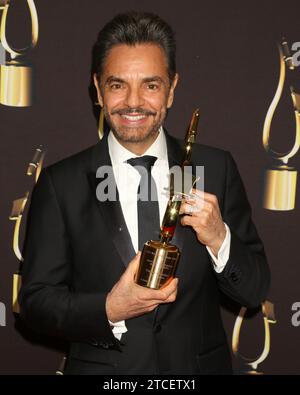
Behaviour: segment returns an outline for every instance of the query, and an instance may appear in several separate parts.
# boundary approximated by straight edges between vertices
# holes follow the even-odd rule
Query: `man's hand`
[[[184,215],[181,219],[181,224],[184,226],[189,225],[195,230],[198,240],[203,244],[210,248],[214,255],[217,257],[220,248],[226,236],[226,228],[222,219],[217,198],[215,195],[195,189],[192,189],[192,199],[185,199],[181,205],[180,214],[190,214],[188,215]]]
[[[139,264],[141,253],[139,252],[133,260],[129,264],[126,270],[119,280],[108,294],[106,301],[106,309],[107,317],[111,322],[115,322],[128,319],[134,317],[150,312],[156,308],[160,304],[174,302],[177,294],[178,278],[174,279],[162,289],[158,290],[153,290],[139,285],[134,282],[134,278]]]

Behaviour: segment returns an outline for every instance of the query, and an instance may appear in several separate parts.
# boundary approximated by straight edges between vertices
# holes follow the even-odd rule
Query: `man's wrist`
[[[226,228],[224,223],[223,222],[223,226],[220,232],[219,236],[211,245],[207,245],[207,247],[209,247],[211,251],[217,259],[219,251],[225,239],[226,235]]]
[[[110,301],[110,293],[108,293],[106,299],[105,310],[106,308],[106,314],[107,318],[110,323],[117,322],[117,321],[113,315],[111,310]]]

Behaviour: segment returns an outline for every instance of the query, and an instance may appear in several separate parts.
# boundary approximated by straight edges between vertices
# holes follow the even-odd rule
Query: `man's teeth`
[[[143,119],[147,116],[143,115],[139,115],[135,116],[129,115],[123,115],[121,116],[128,120],[132,121],[136,121],[142,119]]]

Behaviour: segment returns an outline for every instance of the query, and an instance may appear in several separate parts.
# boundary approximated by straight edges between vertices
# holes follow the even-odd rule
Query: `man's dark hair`
[[[158,16],[151,13],[133,11],[117,15],[109,22],[105,25],[99,33],[97,40],[93,48],[92,61],[92,73],[97,73],[99,80],[102,73],[105,59],[112,47],[116,45],[123,44],[134,46],[138,44],[149,43],[159,45],[164,51],[166,56],[168,67],[168,75],[171,82],[176,74],[176,44],[173,30],[167,23]]]

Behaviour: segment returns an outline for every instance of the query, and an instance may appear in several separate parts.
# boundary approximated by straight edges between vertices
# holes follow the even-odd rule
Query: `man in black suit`
[[[175,278],[161,290],[148,289],[135,284],[134,278],[139,262],[139,251],[147,238],[156,238],[167,202],[165,191],[169,169],[180,162],[182,157],[182,143],[169,135],[162,127],[167,111],[171,107],[178,78],[175,65],[175,41],[171,28],[157,16],[144,13],[127,13],[116,17],[101,30],[94,51],[94,84],[110,130],[98,144],[43,170],[33,193],[28,220],[24,250],[23,285],[20,294],[21,315],[27,324],[39,332],[66,339],[71,343],[66,374],[231,374],[230,355],[220,315],[219,290],[243,306],[256,307],[266,298],[270,276],[263,246],[251,218],[251,210],[236,165],[229,152],[195,143],[193,151],[193,166],[205,166],[205,187],[202,195],[197,191],[182,204],[180,222],[177,227],[173,242],[182,252]],[[137,200],[137,194],[143,180],[135,165],[147,168],[148,176],[153,178],[156,199],[141,206]],[[116,199],[104,199],[101,187],[107,180],[103,171],[108,166],[113,168],[108,187],[117,190]]]

